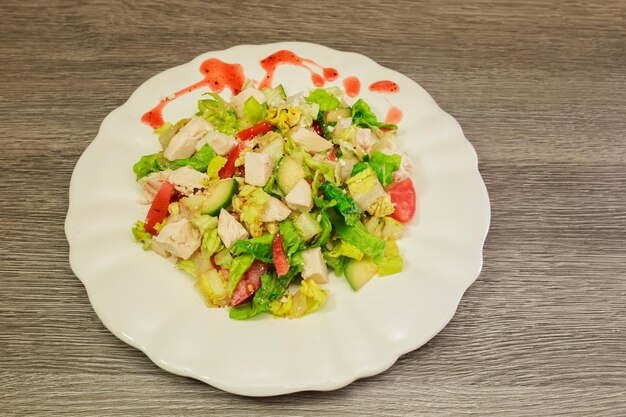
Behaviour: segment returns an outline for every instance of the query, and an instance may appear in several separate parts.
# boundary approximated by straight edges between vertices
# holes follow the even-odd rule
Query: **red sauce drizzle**
[[[242,90],[245,77],[241,64],[229,64],[215,58],[209,58],[202,63],[200,67],[200,71],[203,75],[204,79],[180,90],[160,101],[157,105],[142,116],[141,121],[153,128],[158,128],[164,123],[162,113],[165,106],[176,98],[180,96],[202,87],[208,87],[213,91],[218,93],[222,92],[225,88],[229,88],[234,96]]]
[[[310,73],[313,84],[318,87],[322,87],[326,81],[332,81],[338,78],[339,74],[337,70],[333,68],[324,68],[312,60],[300,57],[293,52],[288,50],[281,50],[272,54],[260,61],[260,65],[266,72],[264,79],[260,82],[259,88],[271,87],[274,74],[278,65],[291,65],[301,67],[307,69]],[[311,66],[317,67],[322,70],[322,75],[312,69]]]
[[[369,90],[374,92],[385,93],[394,93],[399,92],[400,88],[395,82],[388,80],[383,80],[372,83],[369,87]]]
[[[349,97],[355,97],[359,94],[361,85],[360,81],[357,77],[351,76],[346,78],[345,78],[343,82],[346,93]]]
[[[403,114],[403,113],[398,107],[392,106],[388,111],[388,112],[385,119],[385,123],[393,124],[397,124],[402,120]]]

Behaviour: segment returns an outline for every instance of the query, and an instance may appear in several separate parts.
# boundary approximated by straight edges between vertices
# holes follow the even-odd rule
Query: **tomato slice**
[[[273,130],[274,126],[270,124],[270,123],[266,121],[262,121],[262,122],[241,131],[237,135],[238,138],[243,141],[251,139],[257,136],[268,132]]]
[[[287,260],[284,252],[283,243],[283,238],[280,233],[276,233],[274,237],[273,244],[273,255],[274,263],[277,274],[279,277],[285,275],[289,270],[290,265]]]
[[[154,199],[147,214],[144,224],[144,229],[153,235],[157,235],[158,233],[154,227],[165,219],[168,213],[168,207],[174,193],[174,186],[166,180],[161,186]]]
[[[244,302],[254,294],[261,286],[261,277],[267,270],[267,264],[258,260],[255,260],[236,286],[230,301],[230,306],[236,306]]]
[[[416,192],[412,181],[409,177],[392,186],[388,191],[392,202],[395,206],[395,211],[390,216],[402,223],[405,223],[411,220],[415,213],[416,209]]]
[[[226,178],[230,178],[234,175],[236,167],[235,168],[235,163],[245,146],[244,142],[239,142],[231,151],[224,166],[220,169],[219,173],[219,177],[222,179]]]

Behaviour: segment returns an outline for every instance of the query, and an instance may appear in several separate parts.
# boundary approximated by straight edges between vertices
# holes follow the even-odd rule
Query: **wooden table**
[[[394,2],[393,8],[378,1],[263,2],[101,1],[72,5],[68,2],[4,0],[0,5],[1,223],[0,266],[0,415],[356,415],[625,415],[626,401],[626,2],[618,0],[601,2],[499,1]],[[264,399],[238,397],[160,370],[146,357],[114,337],[102,326],[90,305],[83,287],[70,268],[63,224],[67,207],[69,178],[78,157],[93,138],[104,116],[123,103],[136,87],[153,74],[187,61],[201,53],[243,43],[265,43],[283,40],[315,41],[337,49],[359,52],[416,80],[461,124],[477,151],[492,203],[492,226],[485,246],[484,271],[462,300],[454,320],[426,346],[402,357],[389,371],[329,393],[309,392]]]

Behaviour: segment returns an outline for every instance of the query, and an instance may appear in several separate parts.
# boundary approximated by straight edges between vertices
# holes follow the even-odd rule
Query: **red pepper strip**
[[[267,270],[267,264],[258,260],[255,260],[236,286],[230,301],[230,306],[235,306],[241,304],[253,295],[261,286],[261,277]]]
[[[285,275],[289,270],[290,265],[287,260],[284,252],[283,243],[283,238],[280,233],[276,233],[274,237],[273,244],[273,258],[276,271],[279,277]]]
[[[222,179],[226,178],[230,178],[234,175],[235,171],[235,163],[245,146],[245,142],[239,142],[231,151],[224,166],[220,169],[219,173],[219,177]]]
[[[266,121],[263,121],[249,128],[245,129],[241,131],[236,135],[239,139],[243,141],[251,139],[257,136],[269,132],[275,127]]]
[[[154,227],[166,218],[168,214],[168,208],[175,190],[173,185],[166,180],[161,186],[154,199],[147,214],[144,226],[145,230],[153,235],[157,235],[158,233]]]

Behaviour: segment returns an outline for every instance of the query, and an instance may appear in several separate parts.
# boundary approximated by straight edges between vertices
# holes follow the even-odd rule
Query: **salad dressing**
[[[261,66],[267,72],[258,89],[270,88],[272,83],[273,77],[277,67],[281,65],[291,65],[301,67],[307,69],[311,75],[311,80],[316,87],[323,87],[326,81],[332,81],[338,78],[339,74],[337,70],[333,68],[325,68],[310,59],[303,58],[288,50],[281,50],[272,54],[260,61]],[[322,69],[323,76],[312,69],[311,65]]]
[[[388,80],[383,80],[372,83],[369,87],[369,90],[374,92],[385,93],[396,93],[400,91],[399,85],[392,81]]]
[[[157,105],[142,116],[141,121],[153,128],[157,128],[163,125],[164,122],[162,112],[166,105],[178,97],[202,87],[208,87],[213,91],[220,94],[225,88],[229,88],[234,96],[239,94],[242,90],[245,79],[243,68],[240,64],[232,64],[226,63],[216,58],[210,58],[201,63],[200,72],[204,75],[204,79],[180,90],[161,100]]]
[[[397,124],[401,121],[403,116],[403,112],[397,107],[396,106],[392,106],[388,111],[385,119],[384,122],[390,124]]]
[[[360,88],[361,86],[360,81],[357,77],[353,76],[348,76],[350,77],[345,78],[343,82],[345,90],[347,95],[352,98],[357,96],[360,92]]]

